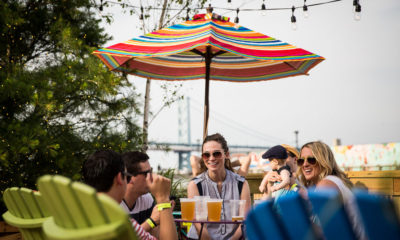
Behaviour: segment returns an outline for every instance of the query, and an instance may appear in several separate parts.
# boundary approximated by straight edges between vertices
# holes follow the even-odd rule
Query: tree
[[[80,171],[83,160],[96,149],[109,148],[119,151],[126,149],[139,149],[141,145],[142,133],[136,122],[136,118],[140,113],[134,86],[129,83],[125,76],[110,72],[91,52],[110,39],[99,25],[101,20],[95,17],[97,9],[90,0],[2,0],[0,4],[0,170],[0,189],[2,194],[6,187],[22,186],[34,189],[37,178],[45,174],[60,174],[76,179],[80,179]]]
[[[141,28],[145,34],[154,30],[158,30],[171,25],[175,24],[180,21],[187,20],[190,18],[190,14],[196,14],[198,10],[202,9],[206,1],[206,0],[193,1],[189,0],[156,0],[140,1],[140,8],[133,4],[132,5],[130,0],[124,0],[126,1],[119,0],[118,3],[114,2],[111,4],[119,4],[126,13],[128,9],[131,15],[136,14],[139,16],[139,20],[141,20]],[[164,105],[157,111],[152,120],[149,120],[150,110],[150,93],[151,79],[147,78],[144,100],[143,121],[143,138],[142,151],[146,152],[148,148],[148,127],[151,122],[165,106],[169,106],[175,101],[184,98],[178,94],[176,89],[169,90],[167,83],[162,86],[166,93],[164,97]],[[100,9],[103,9],[103,1],[100,0]],[[105,2],[104,6],[109,6],[109,2]]]

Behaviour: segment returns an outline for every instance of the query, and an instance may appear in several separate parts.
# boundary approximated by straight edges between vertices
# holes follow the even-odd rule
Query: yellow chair
[[[48,238],[54,240],[87,240],[91,239],[102,240],[109,240],[113,239],[130,240],[137,239],[137,236],[133,228],[128,216],[113,199],[104,194],[98,194],[95,189],[85,184],[78,182],[74,182],[67,178],[62,176],[53,176],[48,175],[41,177],[38,182],[39,189],[52,217],[43,223],[43,230]]]
[[[44,205],[42,197],[40,193],[29,189],[25,188],[12,187],[5,190],[3,197],[8,210],[7,212],[3,214],[3,218],[6,222],[12,226],[19,228],[24,240],[39,240],[46,239],[42,229],[43,222],[48,219],[50,215]]]

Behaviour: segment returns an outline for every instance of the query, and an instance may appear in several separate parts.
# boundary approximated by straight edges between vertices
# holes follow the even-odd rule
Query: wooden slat
[[[22,211],[20,210],[18,205],[13,196],[18,189],[19,188],[14,187],[13,188],[9,188],[5,190],[3,197],[5,204],[9,212],[13,215],[19,217],[23,217]]]
[[[29,189],[25,188],[20,188],[20,195],[24,202],[24,204],[27,208],[32,216],[32,218],[40,218],[44,217],[38,207],[34,198],[33,191]]]
[[[77,199],[81,202],[83,207],[82,210],[85,214],[85,216],[88,220],[90,226],[96,226],[110,223],[110,220],[103,209],[102,205],[97,197],[96,192],[93,188],[87,186],[81,183],[76,182],[71,186],[77,191],[75,191]]]
[[[349,178],[370,178],[368,177],[375,178],[388,178],[399,177],[400,179],[400,171],[398,170],[392,170],[388,171],[350,171],[346,172]]]
[[[68,215],[67,213],[68,209],[59,201],[60,197],[53,182],[53,177],[49,175],[46,176],[42,177],[41,177],[39,183],[38,181],[39,188],[42,194],[46,196],[47,197],[43,198],[46,206],[48,207],[51,214],[54,218],[54,220],[57,224],[57,225],[69,228],[73,227],[70,225],[72,224],[68,224],[68,218],[67,220]]]

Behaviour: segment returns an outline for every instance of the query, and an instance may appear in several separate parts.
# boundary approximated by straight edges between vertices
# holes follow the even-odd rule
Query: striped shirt
[[[149,233],[145,231],[137,221],[131,218],[132,226],[134,229],[137,235],[140,240],[157,240],[157,238],[156,238]]]

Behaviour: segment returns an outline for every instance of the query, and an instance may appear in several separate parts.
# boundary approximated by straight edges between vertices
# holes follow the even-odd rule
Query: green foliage
[[[175,169],[171,168],[167,169],[163,169],[158,172],[158,174],[170,179],[171,181],[171,191],[170,195],[176,197],[177,199],[182,198],[187,196],[187,192],[185,187],[187,184],[188,180],[184,177],[179,175],[175,175]]]
[[[98,10],[93,8],[91,0],[2,0],[0,4],[0,186],[1,194],[7,187],[22,186],[35,189],[36,178],[44,174],[62,174],[75,180],[79,179],[82,162],[93,150],[108,148],[121,152],[126,149],[133,150],[139,149],[141,144],[141,130],[137,125],[135,119],[140,113],[134,86],[131,86],[125,77],[111,72],[95,57],[90,53],[110,39],[99,25],[100,21],[95,15]],[[0,206],[0,213],[4,212],[4,206]]]

